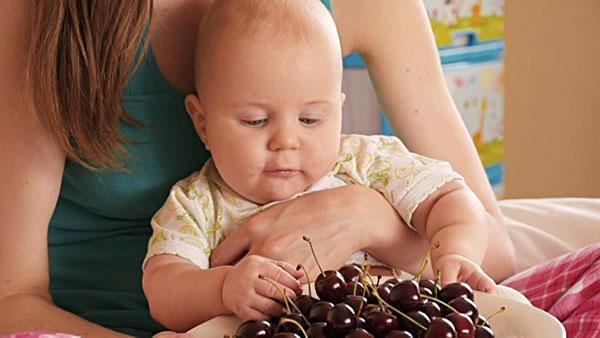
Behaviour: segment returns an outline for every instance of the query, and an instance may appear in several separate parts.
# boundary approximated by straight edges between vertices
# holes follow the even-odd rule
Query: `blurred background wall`
[[[504,197],[591,196],[600,198],[600,0],[549,1],[545,0],[507,0],[506,4],[505,31],[505,68],[506,76],[505,99],[505,163],[506,169]]]

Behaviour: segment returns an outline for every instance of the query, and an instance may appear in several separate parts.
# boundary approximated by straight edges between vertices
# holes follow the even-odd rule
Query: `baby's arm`
[[[275,261],[254,255],[246,256],[233,266],[223,266],[206,269],[202,269],[183,258],[168,254],[150,257],[145,267],[143,279],[143,288],[149,303],[151,315],[157,321],[171,330],[183,332],[216,316],[233,313],[244,319],[265,319],[282,313],[283,296],[280,291],[269,282],[258,278],[259,273],[269,278],[293,299],[302,290],[298,279],[303,275],[288,263]]]
[[[433,245],[439,244],[439,247],[431,250],[431,257],[433,270],[441,274],[442,284],[458,281],[468,282],[473,288],[481,291],[494,292],[496,288],[494,282],[480,267],[488,246],[489,232],[487,222],[491,221],[492,217],[485,209],[475,194],[468,188],[464,182],[455,180],[447,183],[420,203],[413,214],[412,224],[420,235],[424,237]]]
[[[489,226],[487,222],[493,220],[475,195],[468,188],[459,174],[454,171],[448,163],[432,159],[412,153],[396,137],[347,135],[342,138],[342,147],[338,173],[341,178],[354,184],[366,185],[380,192],[394,207],[407,225],[432,244],[439,243],[440,247],[432,251],[433,271],[440,270],[444,282],[467,281],[477,289],[486,290],[493,288],[493,281],[481,271],[480,265],[488,247]],[[378,258],[383,258],[386,263],[391,264],[387,256],[413,254],[405,253],[402,248],[392,248],[393,254],[380,255],[374,254]]]

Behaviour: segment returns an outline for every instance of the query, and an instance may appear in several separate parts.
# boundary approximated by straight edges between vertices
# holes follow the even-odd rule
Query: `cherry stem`
[[[281,288],[280,286],[276,284],[276,282],[272,280],[272,279],[261,274],[260,275],[259,273],[258,278],[266,281],[270,283],[275,287],[277,288],[279,292],[283,295],[283,297],[288,313],[293,313],[288,302],[288,298],[285,292]]]
[[[285,323],[287,322],[292,323],[298,327],[302,332],[305,338],[308,338],[308,334],[307,333],[302,326],[302,325],[295,320],[288,318],[283,317],[280,319],[280,323]]]
[[[489,326],[490,325],[489,320],[499,314],[505,311],[506,310],[505,306],[500,307],[500,308],[490,315],[484,320],[484,325],[486,322]]]
[[[313,298],[312,297],[311,283],[310,281],[308,273],[306,269],[302,264],[298,264],[298,265],[296,268],[296,270],[302,269],[303,270],[307,281],[309,297]]]
[[[358,281],[355,281],[353,287],[353,294],[351,295],[355,296],[356,295],[357,285]]]
[[[443,301],[442,301],[437,298],[429,296],[424,294],[420,294],[420,296],[426,299],[434,301],[439,303],[445,306],[454,312],[460,314],[460,312],[458,311],[453,307]]]
[[[442,286],[441,285],[441,274],[440,270],[438,270],[436,271],[437,275],[435,281],[434,293],[434,297],[437,298],[438,296],[438,285]]]
[[[298,314],[303,320],[306,324],[307,326],[311,324],[310,323],[308,320],[300,310],[295,303],[288,298],[286,290],[284,290],[284,295],[289,301],[289,302],[292,306],[297,312]]]
[[[369,284],[368,285],[371,289],[372,287],[372,295],[377,299],[379,303],[384,305],[388,308],[392,310],[400,315],[407,320],[411,322],[424,331],[427,331],[427,328],[422,325],[418,322],[409,316],[405,314],[391,305],[381,298],[376,289],[373,285]]]
[[[303,236],[302,238],[303,240],[308,242],[312,253],[315,260],[320,270],[323,277],[325,277],[324,271],[323,270],[316,256],[311,239],[306,236]]]
[[[394,268],[392,268],[392,276],[396,279],[398,279],[399,275],[398,276],[398,271]]]

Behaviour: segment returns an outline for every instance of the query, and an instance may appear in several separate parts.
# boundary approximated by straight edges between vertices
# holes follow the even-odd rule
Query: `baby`
[[[466,281],[478,290],[493,291],[496,285],[479,267],[487,247],[486,211],[458,174],[446,163],[410,153],[398,138],[383,136],[341,135],[341,118],[344,95],[341,91],[342,67],[340,43],[332,17],[320,2],[312,0],[277,1],[255,0],[219,0],[211,9],[200,26],[195,62],[197,95],[186,96],[186,108],[202,141],[211,152],[212,157],[200,171],[177,183],[172,189],[167,201],[152,219],[153,231],[144,265],[144,288],[154,317],[171,328],[190,327],[220,314],[233,313],[245,319],[264,319],[281,313],[282,295],[266,281],[257,278],[258,273],[269,277],[291,295],[300,291],[299,279],[303,274],[295,270],[292,262],[280,262],[253,255],[245,256],[233,266],[210,267],[209,260],[211,253],[227,235],[248,217],[278,202],[288,200],[313,191],[350,184],[366,186],[379,191],[397,211],[406,224],[431,243],[439,243],[440,247],[432,251],[432,266],[444,275],[445,281]],[[177,286],[147,287],[162,274],[176,274]],[[153,309],[153,302],[159,299],[173,305],[171,309]]]

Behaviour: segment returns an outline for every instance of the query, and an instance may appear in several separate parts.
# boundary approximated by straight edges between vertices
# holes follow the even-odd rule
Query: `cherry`
[[[479,312],[478,311],[477,306],[471,299],[464,297],[455,298],[447,304],[451,306],[460,313],[466,314],[472,321],[474,323],[476,322],[479,316]]]
[[[360,315],[360,312],[361,314],[363,308],[367,305],[367,300],[364,296],[354,295],[347,295],[344,301],[344,303],[349,305],[352,307],[356,314]]]
[[[325,322],[315,322],[310,325],[307,330],[308,337],[313,338],[325,338],[327,337],[326,332],[327,328],[326,330],[328,324]]]
[[[457,338],[456,331],[451,321],[445,318],[436,318],[432,320],[430,325],[423,338]]]
[[[327,322],[328,324],[327,329],[328,333],[336,337],[343,336],[351,332],[356,326],[356,315],[353,309],[348,304],[340,303],[334,306],[327,314]]]
[[[364,317],[358,316],[356,319],[356,327],[358,328],[362,328],[366,327],[366,319]]]
[[[419,287],[417,282],[413,280],[404,280],[395,285],[392,289],[390,293],[390,304],[402,311],[408,312],[418,310],[420,306],[420,298]]]
[[[360,277],[363,273],[363,271],[361,268],[354,264],[343,265],[338,271],[344,278],[345,282],[359,281]]]
[[[295,333],[289,332],[279,332],[272,336],[274,338],[301,338],[303,337]]]
[[[420,337],[430,325],[431,320],[426,314],[421,311],[413,311],[405,314],[426,329],[425,330],[417,325],[411,321],[404,318],[402,325],[402,329],[403,328],[408,331],[416,337]]]
[[[236,332],[236,337],[243,338],[267,337],[271,337],[273,335],[273,331],[271,323],[267,321],[261,320],[247,320],[239,326]]]
[[[318,301],[317,299],[304,294],[299,296],[298,296],[294,303],[303,315],[307,316],[310,311],[311,307]]]
[[[438,294],[438,298],[444,302],[448,303],[454,299],[461,297],[466,297],[473,301],[474,297],[474,293],[472,287],[466,283],[462,282],[455,282],[446,285],[442,288]]]
[[[316,256],[311,240],[304,235],[302,239],[308,242],[318,267],[321,272],[316,279],[315,284],[315,290],[318,296],[322,300],[329,301],[335,304],[343,301],[346,295],[345,288],[346,290],[346,283],[343,276],[337,270],[331,270],[323,271],[323,270]]]
[[[366,317],[373,312],[381,312],[382,310],[380,305],[374,304],[369,303],[364,305],[362,310],[361,313],[364,317]]]
[[[375,336],[367,331],[361,328],[357,328],[347,335],[346,334],[345,338],[374,338]]]
[[[423,305],[422,306],[420,310],[421,311],[422,311],[429,316],[428,317],[432,319],[436,317],[442,317],[442,312],[440,307],[436,302],[432,301],[430,301]]]
[[[317,301],[311,308],[307,317],[310,322],[325,322],[327,317],[327,313],[334,307],[334,303],[323,301]]]
[[[304,271],[304,275],[306,279],[306,282],[308,286],[308,295],[302,295],[298,296],[295,302],[296,307],[300,310],[303,315],[307,316],[309,311],[313,304],[317,302],[318,300],[312,296],[312,291],[311,284],[308,273],[304,266],[300,264],[296,267],[296,271],[301,269]]]
[[[421,288],[425,288],[431,291],[432,295],[433,296],[437,295],[441,291],[441,287],[439,283],[438,284],[436,280],[427,279],[425,280],[420,280],[419,283],[419,287]]]
[[[365,289],[364,284],[359,281],[351,281],[347,283],[346,284],[345,293],[348,295],[363,295]]]
[[[288,332],[295,333],[299,335],[303,336],[303,330],[306,326],[305,325],[304,318],[300,314],[295,313],[291,314],[287,314],[281,317],[277,328],[276,332],[280,333],[281,332]]]
[[[479,314],[478,319],[476,323],[477,326],[483,326],[490,327],[490,325],[486,318],[483,315]]]
[[[412,338],[414,337],[410,332],[403,330],[392,330],[385,335],[384,338]]]
[[[494,338],[494,334],[491,328],[490,328],[486,326],[477,326],[475,330],[475,338]]]
[[[378,337],[382,336],[388,332],[397,328],[398,326],[398,320],[396,316],[390,313],[386,312],[374,312],[366,317],[366,325],[369,331]]]
[[[397,285],[393,283],[395,282],[390,282],[386,281],[377,287],[377,291],[380,297],[386,302],[390,303],[390,297],[391,291],[394,285]]]
[[[472,321],[470,317],[465,314],[461,313],[452,312],[446,316],[446,319],[450,320],[453,324],[457,333],[457,338],[473,338],[475,333],[475,326]]]

